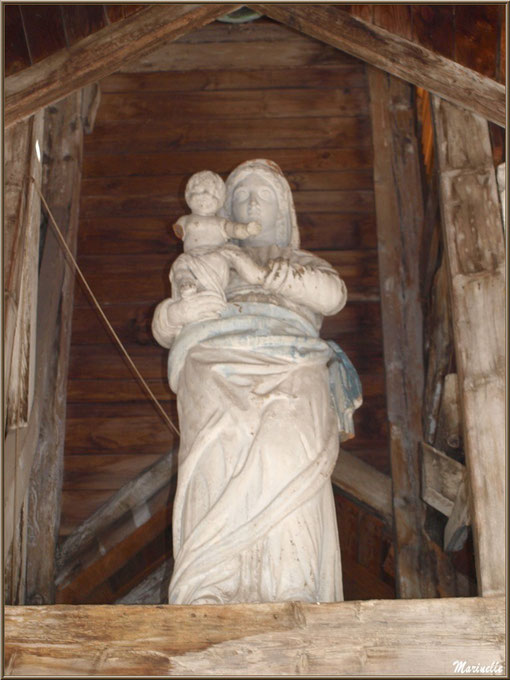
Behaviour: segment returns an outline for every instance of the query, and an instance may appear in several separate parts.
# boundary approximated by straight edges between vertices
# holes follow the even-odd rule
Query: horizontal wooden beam
[[[321,675],[414,675],[418,668],[421,675],[444,677],[461,673],[505,674],[505,602],[503,597],[490,598],[446,598],[426,600],[380,600],[319,604],[294,603],[179,606],[146,605],[5,607],[4,619],[5,675],[101,675],[179,676],[184,675]]]
[[[75,90],[87,86],[114,72],[128,61],[138,58],[150,52],[163,41],[171,41],[214,20],[223,14],[236,9],[237,5],[221,4],[169,4],[164,3],[150,5],[125,19],[102,29],[75,44],[69,50],[62,50],[24,70],[5,79],[4,123],[9,126],[46,106],[63,98]]]
[[[506,119],[505,104],[505,86],[493,80],[393,33],[355,17],[334,6],[323,5],[261,4],[250,4],[249,7],[306,34],[344,51],[368,63],[436,94],[484,117],[504,127]]]

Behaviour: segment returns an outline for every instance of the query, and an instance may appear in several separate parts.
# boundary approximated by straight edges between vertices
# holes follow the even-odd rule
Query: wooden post
[[[46,604],[54,602],[54,566],[60,514],[60,501],[62,485],[67,372],[74,287],[74,272],[57,240],[48,218],[39,276],[38,347],[39,371],[46,373],[45,383],[39,394],[42,405],[38,441],[29,486],[28,533],[26,586],[28,604]],[[76,249],[80,190],[83,135],[82,112],[82,95],[79,91],[45,110],[44,156],[45,166],[43,194],[72,252]]]
[[[441,207],[445,248],[448,260],[454,336],[459,381],[466,460],[471,489],[472,509],[471,515],[474,533],[479,593],[485,596],[503,593],[505,585],[505,262],[504,236],[487,120],[433,96],[433,114],[440,179]]]
[[[421,410],[424,387],[422,333],[422,314],[420,292],[419,252],[424,215],[419,159],[419,146],[416,138],[412,86],[377,69],[369,68],[368,74],[370,91],[374,156],[374,171],[379,263],[387,401],[390,436],[398,596],[406,598],[431,597],[435,595],[428,552],[423,537],[424,509],[420,494],[419,448],[422,437]]]
[[[5,307],[4,322],[4,401],[5,405],[4,437],[4,551],[8,552],[25,498],[38,428],[37,371],[35,353],[40,218],[40,201],[28,177],[33,176],[38,183],[42,178],[42,158],[43,113],[39,112],[32,119],[20,123],[5,133],[5,193],[4,258],[5,283],[4,298]]]

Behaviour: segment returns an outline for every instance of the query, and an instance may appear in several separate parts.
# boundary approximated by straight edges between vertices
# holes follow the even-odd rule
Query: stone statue
[[[174,225],[174,230],[177,236],[183,239],[184,254],[178,257],[172,267],[170,278],[174,297],[185,297],[202,290],[214,291],[225,300],[224,291],[229,279],[229,260],[222,255],[222,246],[226,244],[229,237],[244,239],[260,232],[261,226],[253,221],[247,224],[233,222],[217,215],[218,210],[223,207],[226,193],[224,182],[219,175],[210,171],[195,173],[188,182],[185,191],[185,199],[193,214],[180,217]]]
[[[207,287],[180,298],[178,294],[158,304],[153,319],[153,332],[159,343],[170,349],[168,366],[169,384],[176,393],[181,432],[178,481],[173,513],[174,570],[169,591],[169,603],[185,604],[288,601],[326,602],[343,600],[340,554],[334,502],[330,477],[338,454],[340,441],[353,437],[352,412],[362,403],[358,374],[339,346],[318,337],[323,316],[335,314],[346,304],[346,286],[329,263],[299,248],[299,236],[291,190],[278,165],[265,159],[243,162],[228,177],[222,216],[238,223],[258,222],[262,229],[240,242],[240,247],[227,244],[221,250],[230,263],[230,274],[224,297]]]

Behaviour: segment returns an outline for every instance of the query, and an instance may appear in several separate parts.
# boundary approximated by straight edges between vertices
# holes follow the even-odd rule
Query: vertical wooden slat
[[[503,593],[505,585],[505,270],[505,246],[487,120],[433,96],[433,111],[440,178],[442,219],[445,246],[449,265],[449,280],[452,304],[454,338],[462,408],[466,461],[471,487],[473,527],[479,592],[485,596]]]
[[[419,160],[419,143],[416,137],[412,86],[379,70],[370,68],[369,73],[374,153],[374,171],[384,352],[386,371],[386,388],[390,438],[396,547],[397,586],[399,596],[404,598],[434,596],[427,551],[423,539],[424,508],[420,496],[419,469],[419,445],[422,438],[421,409],[424,387],[422,333],[422,315],[420,294],[419,253],[424,215]]]
[[[31,474],[29,490],[27,586],[27,601],[32,604],[46,604],[54,602],[54,563],[60,513],[64,443],[67,370],[68,364],[74,281],[73,271],[68,265],[63,251],[54,234],[52,226],[48,224],[40,270],[38,346],[46,349],[47,355],[39,357],[47,366],[47,383],[44,391],[38,443]],[[43,192],[52,212],[72,251],[76,249],[81,171],[83,128],[81,120],[81,92],[78,91],[45,112],[45,138],[44,142],[45,172]]]

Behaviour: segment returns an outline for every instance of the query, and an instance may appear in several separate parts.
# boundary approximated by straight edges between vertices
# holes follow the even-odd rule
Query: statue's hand
[[[257,284],[262,285],[266,276],[267,272],[266,268],[259,265],[253,261],[251,257],[240,248],[232,245],[226,245],[222,251],[231,265],[245,281],[251,284]]]
[[[226,305],[225,301],[217,294],[212,292],[205,291],[203,292],[191,294],[182,299],[175,301],[169,299],[166,308],[167,321],[172,326],[184,326],[193,322],[217,318]]]

